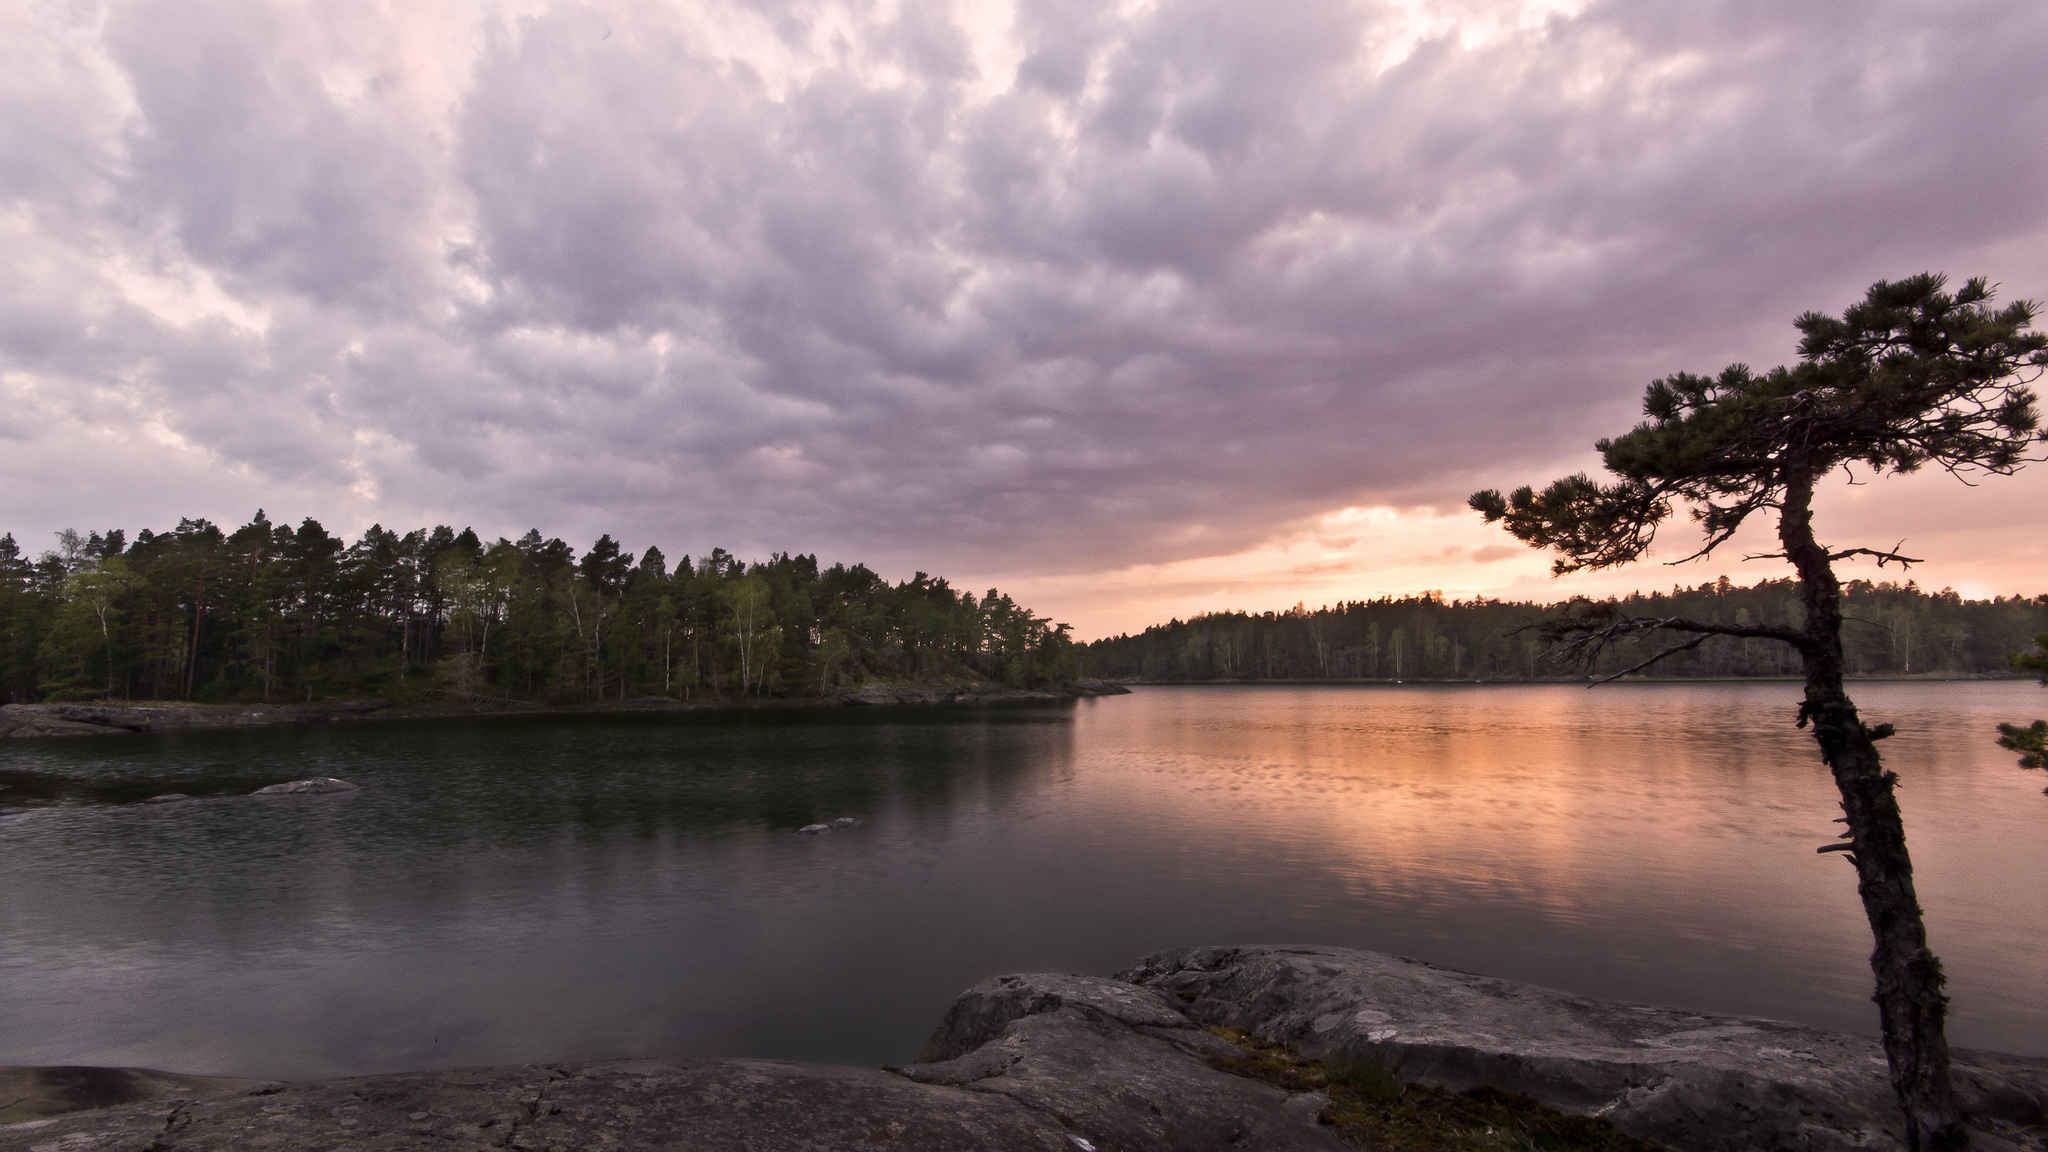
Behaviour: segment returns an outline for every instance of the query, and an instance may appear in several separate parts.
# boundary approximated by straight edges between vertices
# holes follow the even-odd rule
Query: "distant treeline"
[[[295,530],[260,513],[231,532],[202,520],[182,520],[169,532],[59,534],[59,548],[28,560],[11,534],[0,538],[0,703],[110,698],[233,702],[379,694],[413,699],[431,693],[563,702],[666,696],[684,698],[822,694],[864,681],[968,674],[1023,687],[1074,677],[1076,648],[1065,631],[993,590],[978,599],[924,573],[893,585],[862,565],[820,568],[815,556],[782,554],[751,564],[716,549],[697,563],[685,555],[672,569],[657,547],[635,559],[607,534],[583,554],[536,531],[486,544],[472,531],[440,527],[401,534],[374,526],[350,544],[308,518]]]
[[[1544,657],[1544,645],[1533,633],[1512,631],[1544,617],[1543,605],[1487,599],[1452,601],[1433,593],[1255,615],[1241,612],[1208,614],[1085,645],[1085,659],[1093,676],[1158,680],[1429,678],[1500,680],[1612,674],[1638,663],[1671,643],[1656,637],[1610,649],[1592,669],[1562,666]],[[1915,585],[1858,581],[1845,584],[1845,647],[1850,674],[1967,674],[2005,671],[2003,654],[2026,648],[2048,625],[2048,596],[1965,600],[1951,589],[1929,594]],[[1629,615],[1680,616],[1717,623],[1796,625],[1802,617],[1797,583],[1789,578],[1736,587],[1724,577],[1717,582],[1621,599]],[[1795,675],[1801,663],[1788,646],[1770,641],[1717,637],[1655,666],[1651,675],[1703,677]]]

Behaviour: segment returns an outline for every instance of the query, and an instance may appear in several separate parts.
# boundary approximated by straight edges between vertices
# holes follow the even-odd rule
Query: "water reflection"
[[[1832,787],[1790,719],[1785,684],[1563,688],[1185,688],[1047,708],[909,709],[349,725],[65,742],[12,742],[2,752],[0,886],[0,1063],[89,1062],[290,1077],[401,1068],[642,1054],[751,1054],[872,1064],[912,1053],[960,987],[1004,969],[1107,971],[1148,950],[1191,943],[1294,940],[1380,948],[1580,991],[1869,1029],[1867,939],[1847,866],[1812,850],[1834,832]],[[2048,803],[1980,732],[2037,704],[2031,684],[1863,686],[1865,710],[1902,728],[1885,749],[1898,770],[1936,946],[1950,966],[1958,1042],[2041,1053],[2048,897],[2000,878],[2040,875],[2048,856],[2038,831]],[[305,775],[339,775],[365,787],[341,796],[250,800],[254,787]],[[864,821],[851,831],[804,839],[790,829],[844,815]],[[165,807],[131,801],[172,789],[207,798]]]

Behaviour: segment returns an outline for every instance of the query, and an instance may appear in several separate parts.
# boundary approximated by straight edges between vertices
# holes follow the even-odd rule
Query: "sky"
[[[1929,270],[1990,277],[2004,298],[2048,298],[2048,5],[1989,0],[1513,2],[697,2],[0,0],[0,529],[38,552],[57,530],[315,517],[339,533],[447,523],[514,538],[531,526],[585,549],[601,532],[669,555],[789,551],[1004,590],[1090,639],[1201,611],[1281,608],[1424,591],[1530,599],[1780,576],[1763,536],[1679,567],[1683,528],[1648,562],[1568,580],[1463,507],[1467,494],[1597,467],[1592,441],[1630,428],[1651,378],[1792,360],[1796,314],[1845,308],[1873,281]],[[1968,486],[1940,473],[1828,487],[1818,525],[1832,546],[1891,546],[1928,560],[1907,576],[1974,596],[2048,592],[2048,466]]]

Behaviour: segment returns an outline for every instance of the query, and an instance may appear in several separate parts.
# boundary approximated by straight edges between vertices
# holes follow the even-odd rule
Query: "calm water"
[[[1195,943],[1310,942],[1370,947],[1587,993],[1872,1030],[1866,933],[1847,864],[1812,851],[1836,831],[1831,784],[1791,720],[1793,685],[1144,688],[1130,696],[1056,706],[389,723],[4,744],[0,751],[0,1008],[0,1063],[92,1063],[288,1078],[440,1066],[639,1055],[740,1054],[871,1064],[913,1055],[958,990],[992,973],[1038,969],[1106,973],[1150,950]],[[2048,695],[2030,682],[1860,685],[1865,716],[1901,727],[1884,748],[1897,770],[1934,944],[1950,971],[1955,1043],[2048,1055],[2048,796],[1991,741],[1994,721],[2048,713]],[[340,796],[249,800],[254,787],[307,775],[339,775],[363,788]],[[859,827],[811,839],[790,830],[844,815]],[[204,798],[175,806],[132,802],[171,789]]]

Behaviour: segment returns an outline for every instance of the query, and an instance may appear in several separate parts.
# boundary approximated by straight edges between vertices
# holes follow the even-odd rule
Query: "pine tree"
[[[1712,553],[1757,512],[1776,511],[1780,553],[1799,573],[1803,619],[1797,626],[1725,623],[1629,615],[1624,605],[1578,601],[1539,628],[1561,653],[1588,655],[1621,641],[1661,634],[1687,637],[1627,672],[1722,636],[1780,641],[1799,653],[1806,675],[1798,726],[1810,726],[1840,792],[1848,840],[1819,849],[1847,851],[1876,944],[1871,960],[1886,1052],[1912,1152],[1962,1150],[1969,1145],[1950,1072],[1941,966],[1928,945],[1894,788],[1898,777],[1882,767],[1875,742],[1893,733],[1892,725],[1865,726],[1844,689],[1842,590],[1833,563],[1864,555],[1882,564],[1916,562],[1892,549],[1830,548],[1816,538],[1811,506],[1816,484],[1839,468],[1903,474],[1932,463],[1953,473],[2012,474],[2041,439],[2031,383],[2048,363],[2048,337],[2031,330],[2036,305],[2024,300],[1993,309],[1987,282],[1973,279],[1951,295],[1942,276],[1927,274],[1877,285],[1839,318],[1811,312],[1798,318],[1800,363],[1758,375],[1736,364],[1712,379],[1682,373],[1650,384],[1643,404],[1648,419],[1626,435],[1596,445],[1617,482],[1605,485],[1581,474],[1560,479],[1544,490],[1481,491],[1470,506],[1532,546],[1556,550],[1557,573],[1609,567],[1642,558],[1677,501],[1690,505],[1705,541],[1688,559]]]

